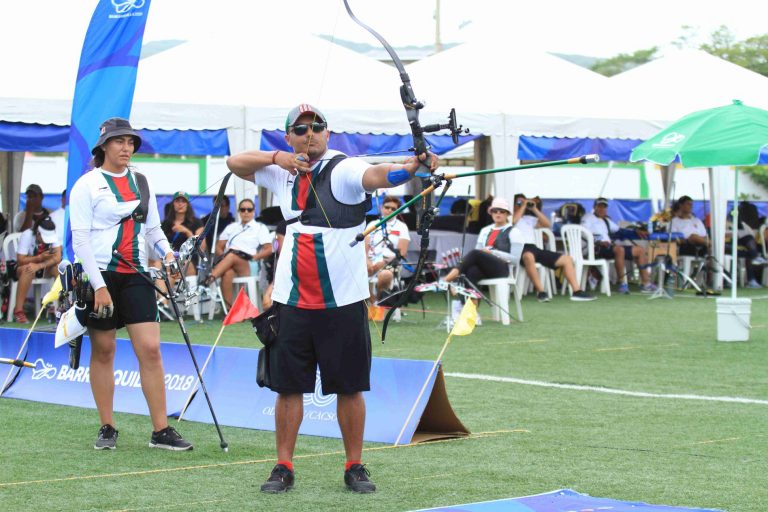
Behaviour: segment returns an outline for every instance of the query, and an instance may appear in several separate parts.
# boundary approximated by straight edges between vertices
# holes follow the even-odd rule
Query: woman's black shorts
[[[125,325],[148,322],[155,322],[159,321],[155,292],[154,288],[140,275],[136,273],[120,273],[112,271],[102,271],[102,275],[113,302],[114,312],[111,318],[98,319],[88,318],[88,327],[100,330],[109,330],[121,328]]]
[[[269,347],[270,389],[278,393],[311,393],[315,391],[316,375],[319,366],[323,394],[348,394],[370,390],[371,343],[365,303],[361,301],[346,306],[319,310],[303,309],[281,304],[279,311],[279,331],[276,341]]]

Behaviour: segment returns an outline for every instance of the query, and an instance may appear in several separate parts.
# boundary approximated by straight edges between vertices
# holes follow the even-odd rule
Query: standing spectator
[[[43,192],[40,186],[36,184],[30,184],[26,190],[26,200],[25,209],[17,213],[13,222],[14,232],[21,232],[31,228],[36,220],[42,219],[50,215],[48,210],[42,207]]]
[[[55,225],[49,216],[35,221],[32,227],[22,232],[19,242],[17,253],[17,265],[16,274],[18,278],[17,292],[13,315],[16,322],[27,324],[28,320],[23,310],[23,306],[32,280],[36,277],[53,277],[57,275],[57,266],[61,259],[62,249],[55,230]]]
[[[630,294],[625,267],[625,260],[632,260],[639,266],[642,293],[652,293],[656,290],[656,286],[650,282],[650,276],[648,270],[648,254],[644,247],[637,245],[622,245],[612,241],[611,236],[619,233],[620,228],[607,214],[609,204],[607,199],[600,197],[595,200],[592,213],[584,214],[580,224],[593,234],[595,245],[595,258],[608,260],[613,259],[619,282],[619,293]],[[608,275],[602,277],[607,279]]]

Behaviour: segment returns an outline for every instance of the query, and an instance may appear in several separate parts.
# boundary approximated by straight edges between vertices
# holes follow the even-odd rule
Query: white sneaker
[[[764,265],[768,263],[768,260],[761,256],[757,256],[759,257],[754,258],[751,263],[754,265]]]
[[[752,279],[746,283],[746,288],[755,289],[759,289],[763,287],[754,279]]]

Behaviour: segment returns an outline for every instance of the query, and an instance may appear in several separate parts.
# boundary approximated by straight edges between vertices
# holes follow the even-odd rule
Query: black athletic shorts
[[[298,308],[281,304],[279,311],[279,327],[277,339],[269,348],[270,389],[278,393],[288,394],[297,393],[311,393],[315,391],[316,375],[319,365],[323,394],[349,394],[370,390],[371,343],[365,303],[361,301],[346,306],[316,310]]]
[[[546,267],[551,269],[555,269],[557,260],[564,254],[543,249],[539,249],[535,244],[524,244],[523,253],[528,252],[532,253],[534,256],[534,261],[541,264]]]
[[[595,244],[595,248],[594,251],[596,259],[614,259],[615,256],[614,253],[613,245]]]
[[[159,321],[155,292],[154,288],[140,275],[135,273],[120,273],[112,271],[102,271],[102,275],[113,302],[114,312],[111,318],[98,319],[88,318],[88,327],[100,330],[107,330],[118,329],[129,324]]]

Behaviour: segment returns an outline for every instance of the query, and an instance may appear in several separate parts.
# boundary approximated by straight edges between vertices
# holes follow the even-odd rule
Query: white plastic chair
[[[608,296],[611,295],[609,275],[610,268],[608,259],[596,259],[594,252],[594,238],[592,233],[581,225],[571,224],[566,224],[561,229],[561,233],[567,254],[570,255],[574,262],[576,278],[581,284],[582,291],[586,289],[587,277],[586,267],[594,266],[601,270],[602,275],[601,284],[601,292]],[[584,256],[582,248],[582,240],[586,240],[586,245],[587,257]]]
[[[52,286],[54,282],[54,278],[33,278],[31,285],[34,294],[35,314],[42,307],[40,303],[44,292],[47,292]],[[3,241],[3,253],[6,260],[14,259],[16,256],[21,233],[13,233],[7,235]],[[18,282],[12,279],[8,307],[7,322],[14,322],[13,313],[15,306]]]
[[[556,239],[553,231],[549,228],[538,228],[534,231],[536,244],[541,249],[556,252]],[[557,289],[555,271],[546,267],[540,266],[539,274],[546,291],[551,299]],[[546,237],[546,245],[545,247],[544,237]]]
[[[511,293],[515,304],[517,315],[517,321],[523,322],[523,316],[520,299],[520,295],[516,292],[517,278],[514,265],[509,265],[509,274],[507,277],[486,279],[479,281],[478,285],[488,286],[492,300],[499,306],[493,306],[492,311],[492,318],[496,321],[500,320],[503,325],[510,325],[510,318],[507,307],[509,303],[510,292]],[[501,308],[507,309],[507,312],[502,311]]]

